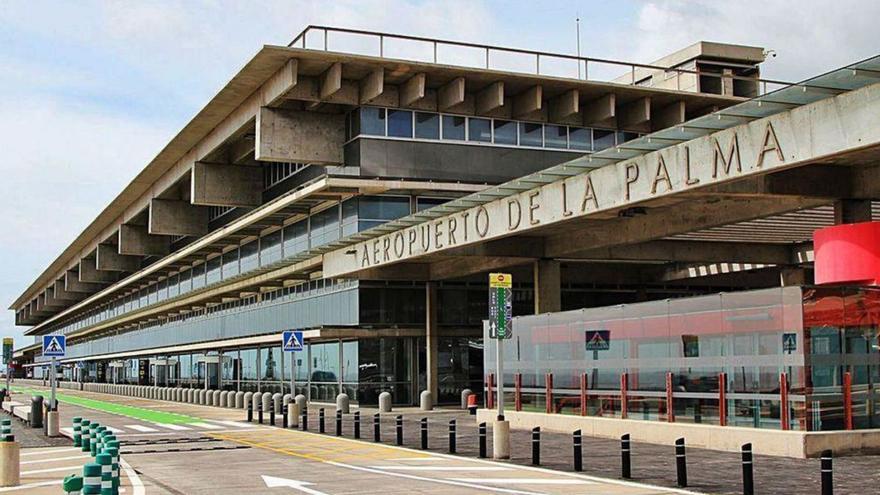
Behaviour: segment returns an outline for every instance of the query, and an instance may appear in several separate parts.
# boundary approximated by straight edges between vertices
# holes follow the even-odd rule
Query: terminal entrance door
[[[217,355],[207,355],[199,358],[198,378],[206,389],[211,390],[216,390],[221,388],[221,371],[220,366],[221,356]]]

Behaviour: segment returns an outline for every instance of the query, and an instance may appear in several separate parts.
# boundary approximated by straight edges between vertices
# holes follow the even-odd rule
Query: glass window
[[[497,120],[497,119],[493,121],[494,131],[494,140],[495,144],[513,145],[517,145],[517,127],[516,122],[511,121]]]
[[[205,263],[201,263],[193,267],[192,272],[192,286],[193,290],[204,287],[205,283]]]
[[[468,118],[468,140],[478,142],[491,142],[491,122],[489,119],[473,118]]]
[[[421,139],[439,139],[440,135],[439,126],[440,118],[439,114],[419,112],[415,112],[415,137]]]
[[[280,229],[264,236],[260,240],[260,247],[261,251],[260,256],[260,262],[261,266],[265,266],[281,259],[282,255],[281,247],[282,239],[281,240],[282,233]]]
[[[567,147],[567,126],[547,125],[544,128],[545,145],[547,148],[566,149]]]
[[[416,210],[419,212],[441,204],[443,204],[449,201],[450,199],[442,198],[418,197],[416,204]]]
[[[358,206],[359,198],[353,198],[342,202],[342,221],[341,228],[343,237],[356,233],[358,230]]]
[[[311,378],[312,382],[336,383],[339,375],[339,346],[338,342],[325,343],[312,345],[311,355],[312,359],[312,374]]]
[[[410,210],[410,197],[382,196],[365,196],[360,198],[359,207],[359,232],[380,224],[403,217],[409,214]]]
[[[177,274],[175,274],[168,277],[168,297],[172,298],[180,294],[179,277]]]
[[[465,132],[466,118],[461,116],[443,115],[442,118],[442,128],[443,132],[442,137],[445,140],[465,140]]]
[[[239,275],[239,254],[238,247],[232,250],[227,252],[222,255],[222,261],[223,265],[222,270],[222,277],[225,279]]]
[[[594,150],[599,151],[615,146],[615,135],[613,131],[594,129],[593,134]]]
[[[359,133],[365,135],[372,135],[385,136],[385,108],[365,107],[359,108]]]
[[[519,144],[522,146],[530,146],[539,147],[543,146],[542,129],[542,124],[521,122],[519,124]]]
[[[258,243],[254,241],[249,243],[245,244],[240,247],[240,272],[245,273],[258,267]]]
[[[279,381],[281,378],[281,374],[280,347],[269,347],[267,348],[262,348],[260,354],[263,361],[261,368],[261,379],[264,381]]]
[[[332,207],[315,214],[310,217],[311,226],[310,233],[310,247],[316,247],[338,239],[340,234],[339,229],[339,206],[336,205]]]
[[[570,149],[586,151],[592,150],[592,140],[591,129],[587,128],[579,128],[571,127],[569,129]]]
[[[206,283],[209,284],[219,281],[221,278],[221,265],[222,261],[220,256],[217,256],[207,261]]]
[[[639,135],[638,133],[625,131],[618,131],[617,134],[617,144],[621,144],[631,140],[636,139]]]
[[[180,280],[179,287],[180,287],[179,292],[180,294],[184,294],[192,290],[192,284],[191,279],[192,275],[191,270],[187,269],[180,272],[179,276]]]
[[[413,138],[413,116],[411,111],[401,110],[388,110],[388,136],[393,137]]]
[[[283,248],[286,256],[291,256],[308,249],[308,219],[286,226],[283,232]]]
[[[257,381],[257,353],[256,349],[240,350],[240,363],[239,365],[241,370],[240,375],[243,381]]]

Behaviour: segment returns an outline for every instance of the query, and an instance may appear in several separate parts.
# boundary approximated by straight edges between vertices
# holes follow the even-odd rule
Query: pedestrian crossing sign
[[[66,336],[62,335],[44,335],[43,338],[42,355],[48,357],[61,357],[65,356],[66,350]]]
[[[304,347],[303,344],[303,331],[296,331],[290,330],[288,331],[284,331],[282,337],[282,343],[283,351],[288,352],[302,351]]]

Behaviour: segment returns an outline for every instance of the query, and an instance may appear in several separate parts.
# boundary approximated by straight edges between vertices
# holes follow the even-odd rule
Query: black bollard
[[[336,428],[335,435],[338,436],[342,436],[342,411],[339,409],[337,409],[336,414]]]
[[[742,445],[741,452],[742,463],[743,485],[743,495],[754,495],[753,461],[752,448],[752,443],[747,443]]]
[[[247,422],[251,423],[252,421],[253,423],[253,409],[252,404],[248,404],[247,409]]]
[[[301,414],[301,430],[304,431],[308,431],[308,411],[307,407],[302,409],[303,410]]]
[[[275,416],[274,407],[272,407],[269,412],[269,422],[270,426],[275,426]]]
[[[403,445],[403,418],[401,414],[396,417],[396,443],[399,447]]]
[[[479,423],[479,458],[487,458],[487,431],[486,422]]]
[[[573,462],[575,472],[580,472],[583,470],[582,463],[582,434],[581,430],[576,430],[573,434],[573,455],[574,457]]]
[[[833,455],[831,450],[824,450],[821,454],[821,495],[833,495]]]
[[[448,450],[450,454],[456,454],[456,421],[457,420],[453,419],[449,421],[449,430],[448,434],[449,442]]]
[[[325,409],[320,407],[319,412],[319,433],[325,433]]]
[[[621,477],[624,479],[631,479],[631,453],[630,434],[625,434],[621,436]]]
[[[428,450],[428,420],[426,417],[421,419],[420,423],[421,441],[421,450]]]
[[[540,427],[536,427],[532,429],[532,465],[540,465]]]
[[[683,437],[675,440],[675,451],[677,475],[677,485],[680,487],[688,487],[687,472],[685,445],[685,441]]]
[[[354,438],[356,439],[360,439],[360,413],[361,412],[357,411],[354,414]]]
[[[289,427],[289,419],[288,415],[289,413],[288,409],[288,405],[284,404],[282,406],[282,427],[286,429]]]
[[[264,421],[263,414],[262,402],[258,402],[257,406],[258,422],[259,424],[263,424]]]
[[[373,430],[374,442],[381,442],[380,431],[380,413],[375,413],[373,417]]]

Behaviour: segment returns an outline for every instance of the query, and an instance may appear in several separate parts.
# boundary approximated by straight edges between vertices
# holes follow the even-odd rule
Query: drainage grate
[[[251,448],[250,446],[244,445],[229,445],[227,446],[218,446],[202,447],[182,448],[160,449],[154,449],[134,451],[121,451],[119,455],[151,454],[168,453],[190,452],[205,451],[234,450]]]

